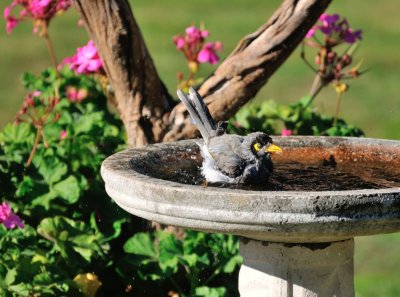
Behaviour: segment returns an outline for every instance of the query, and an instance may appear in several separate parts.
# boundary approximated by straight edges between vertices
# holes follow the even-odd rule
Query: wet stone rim
[[[143,160],[147,155],[155,152],[172,153],[176,150],[189,149],[196,149],[196,139],[173,143],[165,143],[123,151],[107,158],[102,165],[102,174],[108,194],[123,208],[133,214],[161,223],[206,231],[231,233],[255,239],[285,242],[324,242],[341,240],[361,235],[395,232],[400,230],[400,188],[395,188],[374,190],[293,192],[283,191],[278,192],[254,191],[186,185],[150,177],[132,170],[132,162]],[[273,137],[276,143],[285,147],[304,147],[308,146],[338,149],[348,146],[361,147],[366,149],[374,147],[386,148],[379,151],[380,157],[396,160],[400,160],[400,141],[359,138],[305,137]]]

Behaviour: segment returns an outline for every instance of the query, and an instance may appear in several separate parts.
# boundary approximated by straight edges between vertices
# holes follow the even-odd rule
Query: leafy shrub
[[[280,134],[281,128],[288,129],[292,134],[303,135],[326,136],[353,136],[358,137],[364,135],[363,131],[347,123],[342,119],[338,119],[336,123],[334,118],[330,116],[321,114],[314,110],[310,102],[310,97],[306,96],[297,102],[287,105],[279,104],[272,100],[266,101],[259,105],[254,105],[240,110],[229,122],[228,130],[232,133],[245,134],[249,131],[263,131],[270,134]]]
[[[160,231],[133,234],[138,228],[134,218],[117,207],[104,191],[104,184],[100,176],[100,163],[109,155],[124,147],[125,140],[121,122],[107,109],[107,100],[95,78],[76,74],[67,69],[63,69],[59,78],[53,69],[48,69],[38,77],[26,73],[23,82],[28,91],[40,95],[28,97],[31,110],[23,110],[19,124],[8,124],[0,134],[0,200],[8,202],[24,221],[25,228],[9,230],[2,226],[0,230],[0,296],[94,296],[95,291],[85,291],[85,283],[94,282],[101,287],[95,296],[167,296],[168,292],[178,291],[181,296],[237,296],[236,282],[231,280],[231,275],[236,275],[241,259],[238,253],[238,240],[232,236],[185,231],[183,237],[178,239],[172,234]],[[26,163],[32,151],[38,130],[27,113],[40,113],[40,108],[47,102],[44,98],[53,96],[55,87],[60,98],[51,113],[56,120],[45,121],[32,162],[28,167]],[[79,100],[69,94],[71,90],[81,90],[86,97]],[[82,283],[79,279],[87,273],[99,277]]]

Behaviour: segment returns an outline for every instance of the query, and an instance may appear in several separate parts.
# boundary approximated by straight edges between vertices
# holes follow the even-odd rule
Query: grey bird
[[[273,170],[273,164],[271,158],[271,154],[281,152],[281,148],[273,144],[271,137],[265,133],[261,132],[256,132],[243,136],[225,133],[225,126],[223,122],[215,123],[206,105],[200,95],[191,87],[187,95],[180,90],[177,91],[178,96],[186,107],[191,117],[204,139],[204,143],[198,143],[203,160],[201,171],[207,182],[213,183],[246,184],[257,184],[266,182]]]

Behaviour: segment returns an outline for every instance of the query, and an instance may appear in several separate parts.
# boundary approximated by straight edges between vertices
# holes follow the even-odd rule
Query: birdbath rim
[[[101,172],[108,194],[124,209],[133,214],[147,219],[165,224],[212,232],[230,233],[254,239],[281,242],[322,242],[339,241],[357,236],[400,231],[400,188],[348,190],[340,191],[255,191],[226,188],[208,187],[184,184],[152,177],[133,170],[132,164],[155,152],[162,152],[167,155],[177,149],[195,150],[198,140],[187,140],[171,143],[155,144],[140,148],[128,149],[108,157],[102,164]],[[367,149],[379,147],[387,151],[387,158],[400,159],[400,141],[368,138],[296,136],[282,137],[273,136],[274,142],[290,149],[310,145],[332,149],[332,154],[346,146],[363,147]],[[373,155],[381,157],[381,153]]]

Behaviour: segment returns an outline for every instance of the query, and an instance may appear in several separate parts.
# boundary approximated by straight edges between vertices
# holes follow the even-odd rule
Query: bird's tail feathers
[[[180,99],[184,104],[199,130],[204,140],[207,141],[211,136],[215,136],[217,133],[217,128],[215,122],[212,117],[208,109],[201,96],[192,88],[189,89],[189,94],[187,95],[182,92],[182,90],[178,90],[177,94]]]

